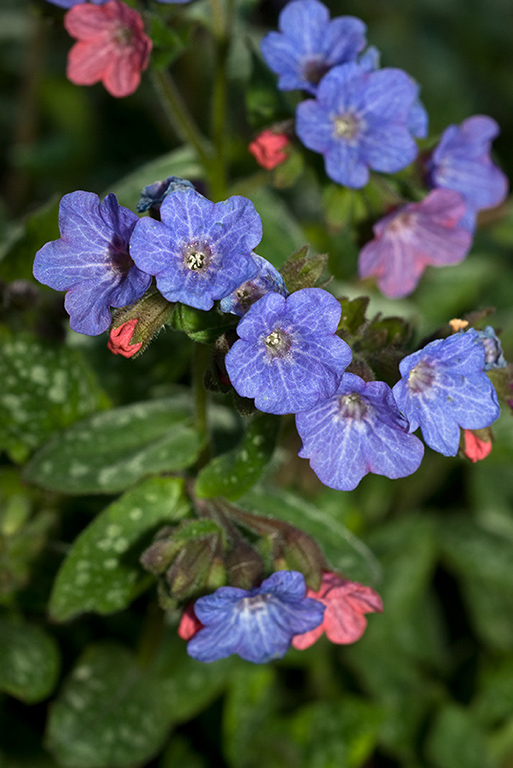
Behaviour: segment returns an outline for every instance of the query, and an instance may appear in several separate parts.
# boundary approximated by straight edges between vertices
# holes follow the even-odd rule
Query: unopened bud
[[[107,346],[110,351],[128,358],[137,355],[145,349],[153,338],[170,319],[176,305],[167,301],[156,289],[151,289],[144,296],[133,304],[115,311]]]
[[[255,158],[258,164],[263,168],[270,171],[288,159],[288,155],[286,149],[290,143],[289,139],[284,133],[276,132],[271,129],[265,129],[249,144],[248,148]]]
[[[492,431],[490,427],[477,430],[472,430],[464,429],[462,437],[463,445],[462,450],[464,455],[474,463],[487,457],[492,452]]]
[[[188,541],[181,549],[168,570],[165,577],[170,589],[171,594],[177,599],[183,600],[189,598],[208,586],[210,587],[209,578],[212,568],[215,576],[215,581],[219,582],[222,548],[220,536],[216,533],[205,537]]]
[[[226,565],[229,585],[248,590],[261,582],[264,576],[264,564],[262,558],[246,540],[241,538],[236,543],[226,557]]]

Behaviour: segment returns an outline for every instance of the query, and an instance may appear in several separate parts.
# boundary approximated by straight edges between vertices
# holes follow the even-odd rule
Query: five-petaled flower
[[[343,578],[336,574],[327,572],[323,574],[321,588],[317,591],[308,588],[307,596],[321,601],[326,607],[322,623],[316,628],[304,634],[295,636],[292,641],[293,647],[299,650],[303,650],[311,646],[325,633],[329,641],[336,644],[348,644],[356,642],[363,634],[367,625],[366,613],[383,612],[383,604],[380,595],[369,587]]]
[[[459,264],[465,257],[472,243],[472,236],[460,223],[467,210],[462,196],[451,190],[438,189],[432,191],[421,203],[409,203],[378,221],[373,227],[375,237],[360,252],[358,265],[360,278],[376,276],[379,289],[388,297],[397,298],[406,296],[415,289],[426,266],[441,266]]]
[[[318,0],[294,0],[286,5],[279,15],[279,32],[269,32],[261,42],[261,50],[268,66],[279,75],[278,87],[283,90],[303,89],[315,95],[319,81],[333,66],[356,60],[357,55],[365,46],[366,25],[360,19],[349,16],[338,17],[330,21],[328,8]]]
[[[142,72],[147,67],[152,46],[152,40],[145,34],[143,21],[139,13],[119,0],[110,0],[102,5],[79,4],[70,9],[65,16],[64,25],[69,34],[78,41],[71,49],[68,56],[67,75],[69,80],[77,85],[92,85],[101,81],[108,92],[115,97],[125,97],[134,92],[139,86]]]
[[[420,426],[424,440],[434,450],[448,456],[456,456],[460,441],[460,429],[480,429],[490,425],[499,417],[500,409],[494,387],[484,371],[485,351],[478,334],[473,328],[430,343],[420,350],[404,358],[399,365],[402,378],[392,389],[399,409],[409,421],[411,433]]]
[[[225,358],[227,371],[233,386],[239,395],[255,399],[255,405],[261,411],[278,414],[295,413],[312,407],[320,400],[331,396],[336,390],[345,369],[352,359],[352,353],[348,345],[335,334],[341,314],[341,305],[332,295],[319,288],[304,288],[286,297],[274,292],[268,293],[253,304],[236,327],[240,338],[232,347]]]
[[[199,309],[207,310],[212,308],[214,301],[226,297],[240,285],[257,274],[259,268],[251,255],[263,236],[261,220],[252,202],[242,196],[234,196],[223,202],[214,204],[191,188],[180,185],[162,201],[160,209],[161,222],[148,218],[141,219],[135,228],[130,244],[132,257],[140,268],[156,277],[157,288],[169,302],[180,302]]]
[[[190,656],[204,662],[210,662],[236,654],[246,660],[256,663],[264,663],[274,659],[283,657],[290,646],[293,637],[316,628],[322,622],[325,606],[317,600],[307,597],[304,576],[297,571],[278,571],[262,582],[261,586],[248,590],[231,587],[221,587],[215,593],[198,599],[194,605],[194,613],[203,626],[188,642],[187,651]]]
[[[73,330],[88,335],[99,335],[111,325],[110,307],[123,307],[139,299],[147,291],[152,277],[134,265],[129,252],[129,239],[139,218],[134,213],[118,204],[115,195],[110,194],[101,202],[96,194],[83,191],[77,191],[63,196],[59,209],[59,223],[61,238],[46,244],[36,254],[33,272],[38,281],[54,289],[67,291],[65,299],[65,307],[70,316],[70,325]]]
[[[508,189],[508,182],[506,176],[493,162],[490,155],[492,141],[499,134],[499,127],[493,119],[487,116],[478,115],[466,119],[460,126],[450,125],[444,132],[427,165],[429,180],[432,186],[453,189],[460,193],[466,201],[467,210],[463,223],[470,231],[474,229],[477,212],[483,209],[492,208],[500,204],[505,199]]]
[[[353,188],[362,188],[369,182],[369,169],[390,173],[403,169],[413,161],[417,154],[417,146],[409,131],[408,122],[411,108],[418,96],[418,86],[404,71],[387,68],[371,72],[356,63],[348,63],[332,69],[320,82],[316,99],[307,99],[297,106],[296,133],[305,146],[324,155],[326,173],[335,182]]]
[[[417,471],[425,450],[420,440],[408,432],[408,423],[398,411],[391,391],[386,383],[377,381],[367,383],[355,374],[345,373],[336,392],[332,397],[321,401],[310,410],[296,414],[296,425],[303,444],[298,456],[310,459],[310,466],[325,485],[340,490],[353,490],[359,483],[363,476],[370,472],[392,478],[404,477]]]
[[[290,143],[288,137],[283,133],[277,133],[270,129],[266,129],[261,133],[249,144],[248,149],[253,155],[260,166],[267,170],[271,170],[287,160],[288,155],[285,149]]]

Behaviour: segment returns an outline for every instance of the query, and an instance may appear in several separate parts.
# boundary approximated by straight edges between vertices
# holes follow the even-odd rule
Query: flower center
[[[291,348],[292,342],[291,337],[284,331],[280,329],[275,329],[263,340],[267,351],[271,357],[285,357]]]
[[[413,393],[422,392],[430,388],[435,378],[435,373],[431,364],[425,360],[421,360],[417,365],[413,367],[408,376],[408,387]]]
[[[240,602],[241,610],[246,612],[254,613],[266,610],[266,602],[270,599],[270,595],[265,593],[256,595],[250,597],[242,598]]]
[[[333,122],[335,129],[335,133],[338,138],[349,139],[355,138],[360,128],[360,124],[357,118],[351,113],[337,116],[333,118]]]
[[[204,272],[208,267],[212,257],[211,249],[205,244],[193,243],[186,247],[183,252],[183,260],[186,267],[193,272]]]
[[[407,212],[403,212],[398,214],[388,223],[387,228],[390,233],[397,234],[406,229],[414,227],[417,219],[415,213]]]
[[[360,421],[364,419],[368,411],[368,407],[358,393],[354,392],[341,396],[339,399],[339,409],[340,415],[346,418],[351,418]]]
[[[124,277],[126,276],[134,264],[132,259],[128,252],[127,244],[119,235],[114,235],[109,248],[110,263],[114,272]]]
[[[317,85],[331,67],[321,58],[311,58],[306,61],[303,66],[303,75],[305,79],[312,84]]]

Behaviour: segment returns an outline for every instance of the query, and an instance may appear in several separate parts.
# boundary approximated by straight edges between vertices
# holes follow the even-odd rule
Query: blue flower
[[[474,116],[465,120],[460,126],[452,125],[445,130],[427,165],[431,186],[453,189],[460,193],[467,203],[467,213],[464,222],[468,229],[472,231],[475,226],[476,213],[480,210],[497,206],[505,199],[508,189],[508,182],[506,176],[492,161],[490,155],[492,141],[499,134],[499,127],[492,118],[485,116]]]
[[[141,213],[145,212],[151,208],[159,209],[164,198],[181,187],[186,187],[195,189],[193,184],[189,181],[175,176],[170,176],[163,180],[157,181],[144,187],[141,192],[141,196],[136,207],[137,212]]]
[[[420,426],[424,440],[434,450],[448,456],[457,455],[460,439],[460,429],[480,429],[491,425],[499,416],[500,410],[495,391],[491,382],[483,370],[485,359],[485,350],[477,332],[471,329],[430,343],[422,349],[403,359],[399,366],[402,378],[393,388],[393,393],[399,409],[409,421],[411,433]]]
[[[404,477],[418,470],[425,448],[419,439],[408,433],[408,422],[399,413],[391,391],[386,383],[377,381],[367,383],[356,375],[345,373],[335,395],[318,403],[314,408],[296,415],[296,425],[303,442],[299,457],[310,459],[310,465],[321,481],[327,486],[344,491],[353,490],[364,476],[370,472],[392,478]]]
[[[352,188],[363,188],[369,181],[369,169],[390,173],[401,170],[416,158],[417,146],[410,133],[408,122],[411,108],[417,97],[418,86],[406,73],[397,69],[382,69],[370,72],[356,63],[349,63],[332,69],[320,82],[316,99],[305,100],[297,106],[296,132],[301,141],[309,148],[324,155],[326,173],[334,181]]]
[[[54,289],[67,291],[65,299],[65,307],[70,316],[70,325],[73,330],[88,335],[97,335],[108,329],[111,322],[110,307],[121,307],[133,303],[145,293],[151,282],[151,277],[135,266],[129,252],[129,239],[139,218],[134,213],[118,204],[115,195],[109,194],[102,203],[96,194],[83,191],[77,191],[63,196],[59,209],[59,223],[61,238],[46,244],[36,254],[33,272],[38,281]]]
[[[488,326],[483,330],[477,331],[479,338],[485,349],[485,361],[484,370],[486,371],[499,368],[503,368],[507,365],[499,338],[497,336],[492,326]]]
[[[277,293],[268,293],[253,305],[239,323],[237,330],[240,338],[232,347],[225,358],[227,371],[235,390],[243,397],[254,398],[256,407],[261,411],[278,414],[294,413],[311,408],[320,400],[331,396],[336,390],[345,369],[352,359],[351,351],[347,344],[335,334],[341,314],[341,305],[332,295],[319,288],[307,288],[295,292],[287,298]]]
[[[280,14],[279,19],[280,32],[270,32],[262,40],[261,49],[268,66],[279,75],[278,87],[283,90],[303,89],[315,95],[319,81],[333,66],[355,60],[357,55],[365,45],[366,26],[360,19],[349,16],[340,17],[330,21],[328,8],[317,0],[294,0],[287,4]]]
[[[139,220],[132,236],[130,246],[133,259],[140,268],[156,277],[157,286],[163,296],[171,302],[180,302],[199,309],[209,310],[213,305],[214,300],[225,298],[242,283],[255,275],[258,269],[252,257],[253,248],[257,246],[262,236],[262,222],[252,202],[243,197],[234,196],[223,202],[215,204],[190,188],[180,186],[162,201],[160,211],[161,221],[145,218]]]
[[[282,276],[270,262],[253,252],[253,258],[259,270],[256,276],[240,285],[233,293],[221,300],[220,305],[221,311],[238,315],[243,316],[256,301],[269,292],[276,292],[283,296],[288,296],[289,294]]]
[[[428,134],[429,120],[427,112],[419,98],[417,97],[410,109],[407,120],[407,127],[413,137],[417,138],[426,138]],[[378,50],[375,46],[370,46],[358,59],[359,65],[367,71],[377,71],[380,67],[380,54]]]
[[[187,645],[188,654],[199,661],[210,662],[236,654],[246,660],[256,663],[264,663],[284,656],[294,636],[315,628],[322,623],[325,606],[315,599],[306,597],[306,586],[303,574],[293,571],[280,571],[263,581],[260,587],[248,590],[231,587],[221,587],[214,594],[198,599],[194,605],[194,612],[204,628],[197,632]]]

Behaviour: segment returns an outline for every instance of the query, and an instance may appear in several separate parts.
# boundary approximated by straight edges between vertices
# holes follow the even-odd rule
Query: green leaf
[[[80,613],[91,611],[101,614],[107,614],[123,609],[131,602],[148,580],[139,563],[139,558],[152,533],[160,526],[178,521],[188,513],[189,505],[183,494],[183,482],[175,478],[150,478],[137,487],[127,492],[98,515],[74,542],[68,555],[58,572],[49,603],[49,611],[55,621],[65,621]]]
[[[240,660],[232,657],[211,663],[203,663],[189,657],[186,652],[186,644],[173,631],[169,633],[162,644],[160,653],[155,663],[155,673],[161,682],[162,690],[162,700],[174,723],[187,722],[195,717],[223,692],[229,682],[244,665]]]
[[[159,472],[180,470],[193,464],[201,449],[201,440],[193,428],[188,400],[178,397],[162,399],[133,404],[102,413],[83,421],[59,435],[40,449],[27,466],[25,476],[27,480],[48,489],[71,493],[111,493],[123,490],[134,484],[142,477]]]
[[[58,211],[59,201],[57,197],[52,197],[49,201],[35,211],[13,230],[11,236],[0,247],[0,278],[6,282],[18,279],[32,280],[32,269],[35,254],[43,245],[52,240],[59,238],[58,217]]]
[[[67,679],[59,696],[51,707],[46,734],[46,746],[64,768],[118,768],[144,764],[154,756],[162,746],[168,730],[171,718],[162,701],[160,683],[150,672],[138,666],[132,654],[121,645],[103,644],[87,649]]]
[[[360,768],[370,756],[375,748],[382,719],[382,709],[376,705],[354,696],[345,696],[342,700],[331,702],[317,702],[306,705],[291,719],[290,726],[292,742],[299,745],[302,755],[301,764],[313,768]]]
[[[281,269],[281,273],[288,289],[290,293],[305,288],[313,287],[321,276],[327,265],[328,257],[326,254],[313,255],[308,253],[308,245],[304,245],[289,257]]]
[[[381,572],[379,564],[365,544],[329,514],[291,493],[273,490],[272,494],[260,489],[251,491],[238,501],[245,510],[259,514],[266,514],[294,525],[313,537],[320,546],[333,570],[346,574],[348,578],[367,584],[373,584],[380,580]]]
[[[117,197],[120,203],[134,210],[139,199],[143,187],[172,175],[188,179],[201,178],[202,172],[193,149],[188,146],[184,146],[163,155],[156,159],[140,167],[132,173],[124,177],[108,189],[105,193],[113,192]]]
[[[222,334],[226,331],[235,327],[236,324],[234,316],[229,313],[222,313],[215,310],[207,312],[193,308],[183,304],[176,304],[175,311],[170,325],[175,329],[183,331],[194,341],[203,344],[209,344],[214,342]]]
[[[351,300],[345,297],[340,299],[342,310],[341,318],[339,323],[338,330],[343,332],[342,335],[347,334],[353,337],[365,322],[365,315],[370,300],[369,297],[362,296]]]
[[[273,415],[258,413],[252,419],[241,442],[235,449],[215,458],[199,473],[195,487],[195,492],[199,497],[206,498],[218,496],[223,496],[228,499],[235,500],[251,488],[260,477],[271,458],[273,453],[280,426],[280,420]]]
[[[160,15],[152,14],[150,18],[150,29],[149,34],[153,42],[152,57],[152,64],[156,69],[160,70],[168,67],[186,50],[190,31],[190,27],[181,27],[177,30],[170,26]]]
[[[283,265],[290,254],[302,246],[305,241],[305,235],[300,225],[280,196],[272,190],[262,188],[251,191],[250,196],[262,220],[263,226],[263,238],[257,250],[261,253],[265,253],[268,260],[278,269]]]
[[[6,450],[14,461],[24,462],[29,454],[55,433],[107,405],[107,398],[99,387],[94,374],[78,350],[67,348],[61,345],[50,345],[24,334],[12,336],[5,336],[0,339],[0,379],[2,383],[2,392],[0,396],[0,449]]]
[[[439,711],[428,736],[426,751],[431,764],[436,768],[481,768],[491,768],[491,762],[486,743],[485,736],[471,712],[466,708],[451,704]]]
[[[0,690],[5,692],[26,703],[31,704],[47,698],[53,690],[58,678],[60,667],[59,649],[54,639],[39,627],[14,617],[2,616],[0,620]]]

